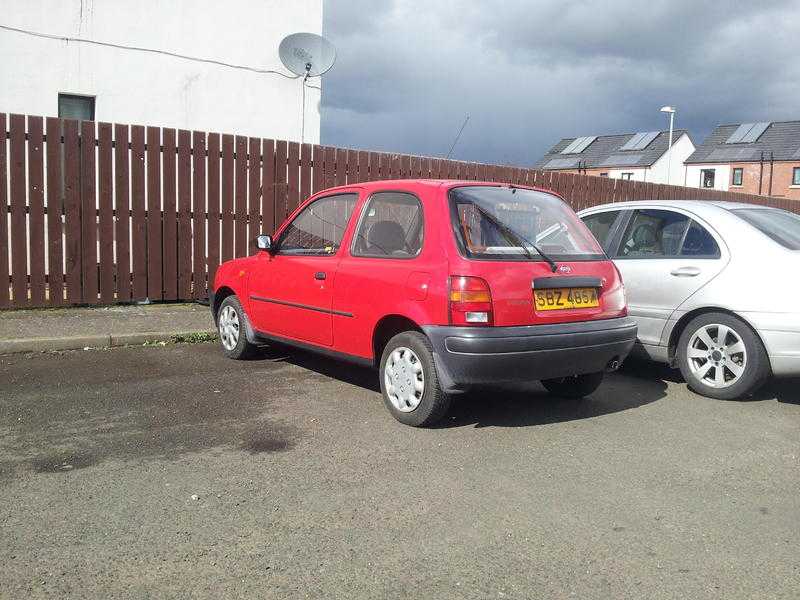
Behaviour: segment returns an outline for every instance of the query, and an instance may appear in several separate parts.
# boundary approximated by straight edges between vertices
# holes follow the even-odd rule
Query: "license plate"
[[[571,309],[590,308],[599,306],[599,300],[596,288],[556,288],[550,289],[533,290],[535,310],[541,311]]]

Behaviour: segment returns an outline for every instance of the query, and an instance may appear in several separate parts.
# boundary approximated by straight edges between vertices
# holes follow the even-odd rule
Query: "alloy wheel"
[[[697,330],[690,338],[687,349],[687,359],[690,370],[701,383],[712,388],[726,388],[736,383],[744,375],[747,365],[747,351],[741,336],[733,329],[728,326],[720,324],[708,324]]]

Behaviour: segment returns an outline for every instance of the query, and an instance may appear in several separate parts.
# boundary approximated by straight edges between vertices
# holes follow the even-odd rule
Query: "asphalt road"
[[[800,384],[791,381],[765,390],[751,401],[727,402],[694,397],[669,369],[632,363],[584,402],[551,399],[540,389],[477,392],[457,404],[454,415],[440,429],[418,430],[397,424],[382,407],[374,373],[305,354],[273,351],[258,360],[237,363],[223,359],[213,343],[0,358],[0,597],[5,598],[642,598],[798,598],[800,587]]]

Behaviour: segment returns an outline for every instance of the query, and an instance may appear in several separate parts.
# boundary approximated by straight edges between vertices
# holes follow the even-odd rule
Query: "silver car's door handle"
[[[701,273],[701,269],[694,267],[686,266],[688,267],[680,267],[671,271],[671,276],[682,277],[695,277]]]

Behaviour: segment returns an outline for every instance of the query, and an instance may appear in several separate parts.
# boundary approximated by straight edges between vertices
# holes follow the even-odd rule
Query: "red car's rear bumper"
[[[497,383],[520,383],[604,371],[616,362],[621,363],[627,356],[636,340],[637,325],[630,317],[552,325],[508,327],[468,327],[426,326],[422,328],[433,344],[436,368],[444,390],[449,393],[456,393],[474,386]]]

